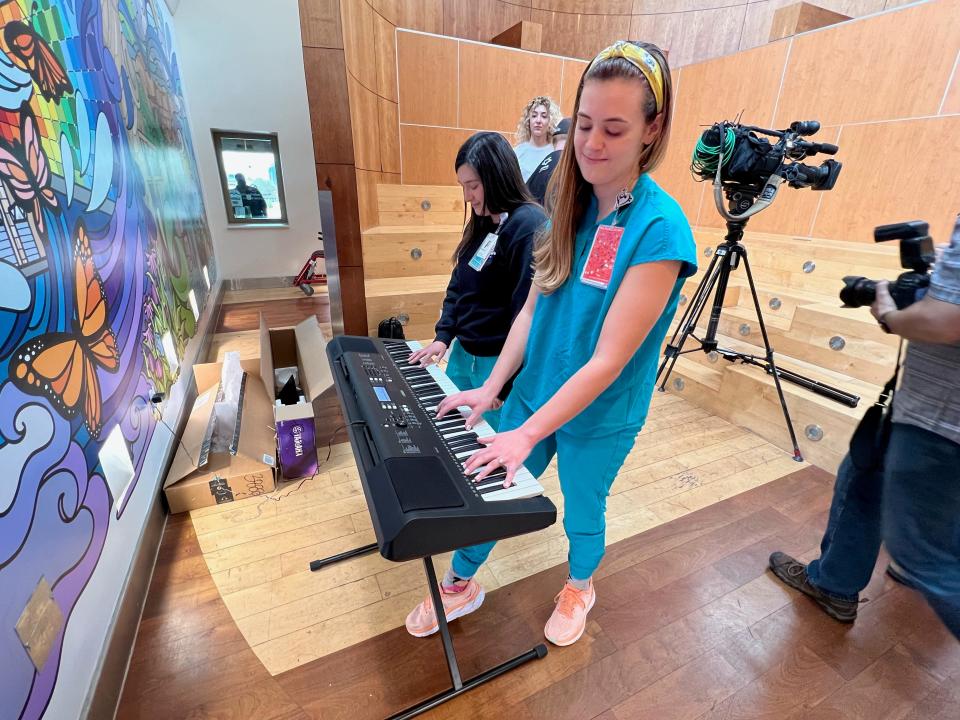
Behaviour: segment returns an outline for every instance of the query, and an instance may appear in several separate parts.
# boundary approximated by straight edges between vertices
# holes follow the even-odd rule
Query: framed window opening
[[[267,225],[288,224],[277,133],[258,133],[213,129],[212,134],[228,225]]]

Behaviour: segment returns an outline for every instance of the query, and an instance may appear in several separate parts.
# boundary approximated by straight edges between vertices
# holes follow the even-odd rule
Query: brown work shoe
[[[769,559],[769,564],[772,571],[782,582],[810,597],[831,617],[843,623],[852,623],[856,619],[859,600],[846,600],[834,597],[822,591],[810,582],[807,573],[807,566],[782,552],[773,552]]]

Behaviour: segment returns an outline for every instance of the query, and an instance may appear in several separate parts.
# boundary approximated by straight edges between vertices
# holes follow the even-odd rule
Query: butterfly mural
[[[5,41],[12,59],[31,75],[43,97],[49,101],[57,100],[65,94],[73,91],[73,86],[64,68],[46,41],[24,22],[18,21],[10,21],[4,26],[3,33]]]
[[[21,139],[8,146],[0,148],[0,176],[9,189],[13,202],[26,212],[32,212],[38,232],[43,234],[45,226],[42,210],[42,203],[53,209],[58,207],[58,201],[50,185],[51,177],[47,158],[41,147],[36,122],[32,114],[24,107],[21,117]]]
[[[25,392],[47,396],[64,416],[71,418],[82,412],[87,428],[94,437],[98,437],[102,426],[101,388],[97,373],[98,369],[115,372],[119,366],[119,352],[116,338],[108,323],[107,303],[100,277],[94,262],[85,228],[81,224],[78,229],[75,247],[74,286],[76,313],[72,332],[43,334],[29,341],[16,350],[10,366],[11,379]]]

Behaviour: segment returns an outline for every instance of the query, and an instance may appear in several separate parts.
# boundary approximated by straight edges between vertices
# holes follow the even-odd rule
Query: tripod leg
[[[677,326],[673,336],[664,353],[664,357],[658,370],[656,380],[659,384],[659,391],[663,392],[686,341],[694,332],[700,320],[702,313],[722,271],[723,266],[718,264],[719,256],[715,254],[701,282]],[[679,335],[680,341],[676,342]]]
[[[742,252],[741,256],[744,264],[755,310],[763,339],[766,357],[772,373],[780,404],[793,448],[794,460],[801,463],[803,460],[787,405],[774,359],[774,352],[770,344],[750,266],[746,252]]]

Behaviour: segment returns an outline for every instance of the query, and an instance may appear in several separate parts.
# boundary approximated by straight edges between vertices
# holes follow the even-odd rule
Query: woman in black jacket
[[[427,365],[444,355],[453,342],[445,372],[461,391],[481,387],[493,368],[514,319],[526,300],[532,279],[532,253],[534,237],[546,221],[545,213],[532,199],[523,181],[515,154],[503,135],[492,132],[480,132],[470,137],[461,147],[456,157],[455,168],[466,202],[470,207],[470,217],[453,258],[455,265],[446,293],[434,342],[410,355],[409,361]],[[499,409],[484,414],[494,430],[498,429]]]

